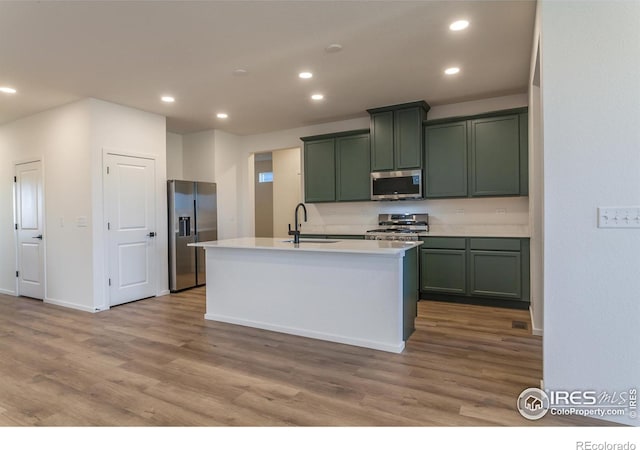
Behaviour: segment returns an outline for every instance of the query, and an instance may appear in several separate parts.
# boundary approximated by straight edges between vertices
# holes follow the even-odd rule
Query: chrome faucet
[[[299,244],[299,238],[300,234],[299,227],[299,220],[298,218],[299,208],[302,207],[304,214],[304,221],[307,222],[307,211],[305,205],[302,203],[300,203],[296,206],[294,215],[295,217],[294,223],[295,227],[294,231],[291,228],[291,224],[288,224],[289,232],[288,230],[288,235],[293,236],[293,244]]]

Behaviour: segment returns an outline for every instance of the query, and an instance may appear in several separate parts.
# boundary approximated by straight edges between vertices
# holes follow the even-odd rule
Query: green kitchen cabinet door
[[[519,124],[520,146],[520,195],[524,196],[528,196],[528,186],[529,182],[528,171],[529,171],[528,164],[528,112],[519,113]]]
[[[467,121],[425,126],[425,198],[467,197],[467,187]]]
[[[371,134],[371,141],[370,145],[371,157],[371,171],[377,171],[394,170],[394,111],[387,111],[377,113],[371,114],[370,130]]]
[[[501,297],[501,298],[518,299],[522,299],[522,282],[521,253],[513,251],[492,251],[470,250],[470,294],[478,296]]]
[[[403,258],[403,340],[406,341],[415,329],[415,319],[417,315],[417,303],[419,298],[418,273],[418,247],[414,247],[406,251]]]
[[[361,201],[370,200],[370,143],[369,134],[361,134],[336,138],[337,181],[336,186],[337,192],[336,201]]]
[[[504,116],[470,120],[470,195],[474,197],[481,196],[495,196],[520,195],[520,149],[519,116],[517,114]]]
[[[395,143],[394,164],[396,170],[422,168],[422,159],[423,147],[422,140],[423,118],[422,109],[418,107],[402,109],[394,111],[394,139]]]
[[[466,295],[466,250],[430,249],[425,249],[421,251],[421,291],[426,291],[451,294]]]
[[[332,202],[336,200],[335,155],[335,139],[331,138],[315,141],[306,141],[304,147],[304,181],[305,201],[309,203],[318,202]]]

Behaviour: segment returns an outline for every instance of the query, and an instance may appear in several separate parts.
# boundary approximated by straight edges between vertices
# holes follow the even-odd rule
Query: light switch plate
[[[598,228],[640,228],[640,206],[626,206],[622,207],[598,207]]]

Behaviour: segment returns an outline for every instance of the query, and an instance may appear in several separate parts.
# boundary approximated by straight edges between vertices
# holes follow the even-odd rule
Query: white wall
[[[529,94],[529,171],[529,203],[530,255],[531,288],[530,307],[533,334],[543,335],[544,299],[544,209],[543,160],[544,162],[542,107],[540,66],[542,58],[540,43],[541,2],[538,2],[534,30],[530,69]]]
[[[544,317],[544,382],[547,389],[590,389],[620,392],[639,385],[640,378],[640,229],[597,229],[596,210],[597,206],[640,205],[640,48],[640,2],[544,2],[542,6],[542,63],[544,139],[544,255],[545,302]],[[639,421],[626,418],[608,418],[623,423],[638,425]]]
[[[164,117],[93,99],[87,99],[28,117],[0,127],[0,174],[6,175],[0,186],[0,198],[10,211],[13,200],[13,184],[4,181],[12,180],[14,162],[42,158],[44,168],[46,276],[45,301],[92,312],[104,308],[108,302],[102,186],[102,160],[104,148],[128,153],[152,155],[156,159],[157,199],[156,212],[158,269],[158,294],[167,290],[167,261],[165,136],[166,130]],[[15,246],[12,214],[2,214],[0,218],[0,249],[6,257],[0,258],[0,291],[15,294]],[[87,218],[87,226],[77,226],[78,218]]]
[[[249,191],[253,185],[253,178],[249,177],[248,163],[247,156],[240,147],[240,137],[216,129],[214,138],[215,158],[215,172],[214,179],[217,184],[218,202],[218,239],[224,239],[250,235],[246,230],[254,230],[254,204],[249,202]]]
[[[239,235],[240,229],[244,230],[245,235],[252,235],[254,227],[254,202],[249,200],[249,196],[253,199],[253,178],[249,176],[247,154],[242,152],[239,145],[240,137],[218,130],[209,130],[182,135],[182,158],[183,166],[182,179],[198,181],[213,182],[217,183],[218,229],[218,239],[232,238]],[[252,211],[244,211],[250,207]]]
[[[273,235],[279,237],[287,237],[288,228],[288,224],[294,225],[294,213],[296,205],[302,201],[301,170],[301,150],[298,146],[297,148],[279,150],[272,152],[274,178],[273,189]]]
[[[109,276],[106,267],[106,219],[104,215],[103,176],[103,156],[105,151],[134,156],[138,155],[151,157],[155,160],[156,182],[156,256],[157,280],[156,295],[168,294],[168,251],[166,165],[166,118],[162,116],[90,98],[91,114],[90,144],[92,157],[91,174],[93,193],[93,277],[94,281],[93,306],[100,308],[106,308],[108,304],[108,289],[107,280]]]
[[[167,172],[166,176],[168,180],[175,179],[183,179],[183,136],[179,134],[167,132],[166,137],[167,146],[166,157]]]
[[[91,310],[93,306],[92,301],[92,236],[93,224],[91,220],[91,155],[89,148],[90,105],[88,100],[83,100],[19,120],[0,127],[0,196],[5,212],[0,215],[0,252],[0,291],[15,294],[15,243],[12,208],[13,202],[13,174],[15,162],[42,158],[45,193],[45,234],[46,269],[45,300],[66,303],[77,308]],[[85,217],[89,219],[88,227],[77,227],[75,223],[77,217]]]
[[[182,178],[191,181],[215,182],[215,154],[214,129],[201,132],[182,135],[182,149],[183,165]]]

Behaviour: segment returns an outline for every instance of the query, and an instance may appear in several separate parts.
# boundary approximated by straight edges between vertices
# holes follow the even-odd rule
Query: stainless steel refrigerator
[[[211,183],[176,180],[168,180],[169,233],[169,288],[173,292],[206,284],[205,255],[205,250],[201,248],[189,247],[189,243],[217,240],[217,208],[216,183]]]

